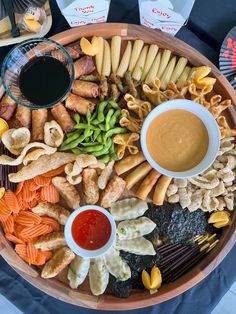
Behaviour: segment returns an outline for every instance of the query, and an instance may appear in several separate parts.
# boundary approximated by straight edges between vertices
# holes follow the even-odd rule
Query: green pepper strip
[[[99,122],[103,122],[105,120],[104,113],[105,108],[108,104],[108,101],[105,101],[101,102],[98,106],[98,113],[97,118]]]

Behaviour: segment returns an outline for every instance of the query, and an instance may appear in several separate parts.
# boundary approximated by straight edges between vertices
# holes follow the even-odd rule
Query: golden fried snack
[[[147,197],[150,192],[157,181],[161,175],[161,174],[156,171],[157,170],[152,169],[145,179],[143,180],[138,189],[136,192],[136,196],[141,199],[144,200],[146,200]]]
[[[83,183],[83,193],[87,204],[95,204],[98,202],[99,198],[99,193],[98,180],[97,173],[95,169],[85,168],[82,173]]]
[[[15,118],[13,124],[14,122],[14,126],[18,127],[17,128],[21,127],[25,127],[29,129],[31,125],[31,114],[32,110],[26,107],[19,105],[18,106],[16,110]]]
[[[80,76],[92,73],[95,69],[95,67],[93,59],[91,56],[85,56],[79,59],[74,62],[75,78],[76,79],[78,79]]]
[[[122,116],[120,120],[119,119],[119,123],[122,127],[126,127],[129,131],[137,133],[140,133],[141,129],[142,121],[131,116],[129,111],[125,109],[122,109]]]
[[[93,111],[95,107],[95,104],[87,99],[84,98],[73,94],[71,93],[69,93],[65,102],[65,106],[66,108],[79,113],[79,114],[86,115],[87,110]]]
[[[51,112],[54,118],[64,131],[66,133],[70,132],[73,130],[74,130],[75,123],[70,116],[63,104],[59,103],[58,105],[54,106],[51,110]]]
[[[138,116],[141,121],[145,121],[144,120],[150,112],[151,110],[151,104],[147,101],[135,98],[130,94],[126,93],[128,94],[125,94],[124,99],[126,100],[128,109],[134,112]]]
[[[45,155],[49,155],[56,152],[56,149],[54,149],[54,151],[52,146],[51,149],[49,149],[39,148],[32,151],[31,151],[26,155],[25,156],[23,160],[23,165],[27,165],[31,162],[36,160],[41,156]]]
[[[201,89],[197,89],[196,85],[195,83],[191,83],[189,86],[188,90],[191,96],[191,100],[192,100],[202,105],[206,102],[205,96],[210,93],[213,89],[213,85],[206,85]]]
[[[131,155],[117,162],[116,162],[114,167],[117,174],[120,175],[137,166],[144,161],[145,161],[145,157],[143,153],[141,151],[134,155]]]
[[[215,104],[209,108],[209,110],[212,114],[214,117],[215,118],[219,117],[222,112],[230,106],[231,106],[231,101],[230,99],[226,99],[226,100],[220,102],[216,104]]]
[[[158,181],[156,186],[155,189],[153,197],[153,203],[156,205],[163,205],[165,197],[166,192],[169,185],[172,179],[173,178],[168,177],[164,175],[162,175]]]
[[[221,136],[221,138],[230,137],[235,137],[236,135],[236,128],[232,129],[229,126],[225,117],[224,116],[220,116],[217,118],[217,122],[220,128]]]
[[[55,120],[51,120],[50,122],[46,122],[44,125],[44,142],[48,145],[52,147],[59,147],[62,143],[63,141],[64,135],[63,131],[61,127]]]
[[[56,148],[51,147],[43,143],[37,142],[34,142],[27,144],[23,149],[18,157],[15,159],[7,155],[1,155],[0,158],[0,164],[7,165],[15,166],[20,165],[23,161],[24,158],[28,152],[29,151],[33,148],[36,147],[40,147],[46,151],[48,155],[49,154],[53,154],[56,152]],[[34,152],[30,152],[33,154],[34,154]]]
[[[52,180],[53,185],[55,186],[61,196],[66,202],[69,207],[73,209],[75,209],[79,208],[80,204],[80,196],[74,185],[71,184],[67,181],[65,177],[61,177],[57,176],[58,177],[54,177]]]
[[[150,172],[152,168],[149,163],[145,161],[134,170],[130,173],[128,175],[125,179],[127,189],[131,189],[134,185],[142,179]]]
[[[30,132],[28,128],[23,127],[17,129],[13,128],[9,129],[3,133],[1,138],[2,142],[7,149],[13,154],[16,155],[20,155],[20,154],[24,148],[25,147],[29,144],[30,140],[30,136],[31,136]]]
[[[96,83],[79,80],[75,80],[72,87],[72,92],[77,95],[82,97],[89,98],[96,98],[99,94],[99,87]]]
[[[75,257],[75,255],[72,250],[67,247],[63,247],[55,252],[53,256],[45,265],[42,271],[41,276],[43,278],[52,278],[58,275],[67,265],[71,263],[71,262]]]
[[[131,155],[137,154],[139,150],[137,146],[132,143],[139,140],[139,134],[137,133],[128,133],[126,134],[118,134],[113,137],[113,141],[116,145],[117,143],[117,156],[119,160],[123,158],[126,150],[127,149]]]
[[[9,174],[9,180],[12,182],[19,182],[30,179],[34,178],[34,177],[55,169],[68,163],[72,162],[76,159],[76,155],[71,153],[56,152],[50,155],[44,155],[40,157],[35,161],[26,166],[25,166],[15,173]]]
[[[69,211],[63,207],[57,204],[49,203],[39,203],[38,205],[33,208],[32,207],[32,212],[40,216],[48,216],[55,219],[56,220],[62,225],[65,225],[67,220],[70,215],[70,211]]]
[[[105,208],[107,208],[111,207],[111,205],[117,201],[123,192],[125,188],[126,184],[124,180],[120,177],[119,176],[115,176],[113,177],[112,177],[103,193],[102,192],[101,201],[101,206]]]
[[[152,85],[152,89],[149,85],[145,84],[143,84],[142,88],[145,95],[151,103],[155,106],[161,103],[166,101],[175,94],[174,93],[174,92],[170,90],[162,91],[160,90],[161,82],[158,78],[155,78],[151,85]]]
[[[48,110],[46,109],[39,109],[37,110],[32,110],[32,140],[35,141],[39,141],[44,139],[44,126],[47,121],[48,115]]]
[[[104,190],[112,173],[114,164],[115,162],[116,161],[112,160],[104,167],[106,168],[102,169],[100,176],[98,178],[98,185],[99,189],[100,189]]]
[[[205,87],[206,86],[212,86],[215,84],[216,80],[215,78],[210,77],[206,76],[211,72],[211,68],[207,66],[201,66],[196,68],[193,76],[193,80],[196,85],[198,89],[201,89]]]
[[[64,246],[66,246],[66,242],[63,231],[56,231],[58,232],[53,232],[46,235],[41,236],[34,244],[35,248],[40,249],[43,251],[54,250]]]
[[[170,99],[184,99],[188,91],[188,88],[190,84],[190,81],[185,82],[181,88],[178,88],[176,84],[174,82],[170,81],[167,86],[167,90],[170,91],[168,97]],[[173,95],[171,95],[171,92],[173,92]]]

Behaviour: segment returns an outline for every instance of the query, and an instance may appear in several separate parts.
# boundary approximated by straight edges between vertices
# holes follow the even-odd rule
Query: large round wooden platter
[[[187,273],[179,279],[172,283],[162,286],[158,293],[151,295],[148,291],[140,290],[134,290],[128,299],[120,299],[110,295],[105,294],[98,297],[92,295],[90,291],[85,289],[73,290],[57,279],[46,280],[40,277],[39,271],[29,266],[16,254],[11,245],[5,238],[0,230],[0,253],[5,260],[23,277],[33,285],[50,295],[56,298],[69,303],[89,308],[109,310],[126,310],[150,306],[170,299],[180,294],[189,289],[206,277],[224,258],[236,242],[236,212],[232,216],[232,224],[228,227],[224,228],[220,241],[214,249],[199,263]],[[212,74],[217,80],[214,89],[215,93],[221,94],[224,99],[231,98],[233,106],[227,113],[231,126],[235,126],[236,122],[236,96],[235,92],[224,76],[220,72],[210,61],[194,49],[183,42],[159,31],[145,28],[140,26],[124,24],[98,24],[72,29],[56,35],[52,39],[64,45],[68,44],[79,39],[81,36],[90,37],[94,35],[109,38],[115,35],[118,35],[125,39],[133,40],[141,38],[148,44],[156,43],[160,48],[167,48],[177,55],[187,57],[190,63],[194,66],[207,65],[212,68]]]

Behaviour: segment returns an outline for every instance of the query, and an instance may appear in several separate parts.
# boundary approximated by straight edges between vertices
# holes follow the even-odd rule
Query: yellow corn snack
[[[144,287],[150,291],[151,292],[155,291],[161,287],[162,279],[161,273],[158,267],[154,266],[153,266],[151,270],[151,274],[149,275],[147,271],[145,270],[142,271],[142,280]]]
[[[5,192],[5,188],[3,187],[1,187],[0,190],[0,199],[4,196]]]
[[[9,125],[8,124],[4,119],[0,118],[0,138],[3,134],[3,133],[9,129]]]
[[[217,211],[213,213],[209,216],[208,223],[212,223],[215,228],[221,228],[226,226],[229,225],[230,221],[230,213],[226,211]]]

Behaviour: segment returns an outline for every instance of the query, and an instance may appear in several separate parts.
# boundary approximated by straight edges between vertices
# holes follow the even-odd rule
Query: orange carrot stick
[[[20,234],[23,239],[26,238],[32,238],[47,234],[53,231],[52,227],[48,225],[40,224],[35,226],[29,227],[25,227],[20,233]]]
[[[14,220],[12,215],[10,215],[7,219],[6,221],[2,222],[3,229],[5,233],[10,233],[11,235],[14,231]]]
[[[5,202],[8,207],[12,212],[17,213],[19,212],[20,208],[16,195],[10,190],[6,190],[5,195],[4,193],[4,198]]]
[[[24,243],[23,241],[12,234],[8,233],[6,233],[5,236],[7,239],[15,244],[24,244]]]
[[[50,184],[47,186],[42,187],[41,192],[41,200],[44,201],[52,203],[58,203],[60,199],[60,196],[57,190],[53,184]]]
[[[60,224],[54,219],[50,217],[44,216],[42,216],[41,219],[41,223],[44,224],[48,225],[52,227],[53,231],[59,231],[60,229]]]

